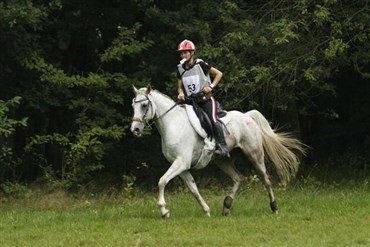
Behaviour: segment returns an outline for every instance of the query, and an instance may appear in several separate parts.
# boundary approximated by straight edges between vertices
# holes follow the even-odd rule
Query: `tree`
[[[125,91],[132,86],[129,78],[124,74],[116,71],[109,66],[114,61],[120,61],[124,58],[139,54],[151,45],[150,41],[136,39],[136,32],[141,26],[134,23],[132,27],[121,27],[112,20],[109,27],[116,30],[116,37],[108,32],[107,39],[101,35],[107,31],[98,17],[93,23],[89,17],[95,11],[102,16],[105,10],[97,6],[85,8],[85,2],[63,3],[56,0],[46,7],[42,4],[27,2],[19,3],[11,2],[1,5],[4,32],[6,36],[16,38],[11,44],[4,41],[1,45],[7,52],[2,64],[8,73],[2,75],[1,83],[8,95],[20,94],[24,98],[24,102],[18,114],[29,118],[29,126],[23,130],[19,130],[17,134],[24,149],[22,156],[24,164],[23,171],[38,170],[48,179],[68,188],[74,187],[84,181],[92,172],[103,167],[102,161],[113,144],[124,136],[126,118],[121,112],[124,102]],[[29,179],[40,174],[27,174]]]

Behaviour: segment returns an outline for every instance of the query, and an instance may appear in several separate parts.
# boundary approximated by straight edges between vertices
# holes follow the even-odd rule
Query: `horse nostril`
[[[136,138],[137,137],[141,136],[140,129],[138,128],[134,128],[133,130],[133,134]]]

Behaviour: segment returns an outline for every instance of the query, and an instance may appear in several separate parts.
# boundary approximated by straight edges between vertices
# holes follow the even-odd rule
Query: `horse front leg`
[[[189,171],[185,171],[179,175],[186,184],[187,186],[194,196],[203,209],[203,210],[206,214],[206,215],[210,217],[210,209],[209,207],[200,194],[198,190],[197,186],[193,177]]]
[[[165,188],[169,181],[186,170],[186,163],[180,160],[181,159],[176,159],[172,164],[168,170],[166,172],[160,179],[158,184],[159,192],[158,205],[160,209],[161,215],[163,219],[166,219],[170,218],[170,213],[166,206],[165,198],[164,194],[165,192]]]

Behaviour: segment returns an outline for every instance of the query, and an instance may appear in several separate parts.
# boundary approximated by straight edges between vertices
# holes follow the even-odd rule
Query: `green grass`
[[[270,212],[268,198],[264,190],[259,187],[242,189],[234,203],[230,217],[221,217],[222,200],[226,192],[222,189],[201,191],[211,210],[212,218],[206,217],[188,190],[169,191],[166,198],[171,214],[171,220],[161,220],[156,203],[157,194],[136,192],[128,198],[123,195],[95,195],[71,196],[61,192],[45,195],[33,192],[20,199],[4,199],[0,206],[0,246],[137,246],[304,246],[370,246],[370,191],[367,183],[360,186],[342,187],[307,186],[282,190],[275,189],[279,205],[279,215],[274,215]]]

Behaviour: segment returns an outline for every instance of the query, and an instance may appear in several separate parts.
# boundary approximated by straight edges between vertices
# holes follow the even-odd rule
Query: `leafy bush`
[[[104,129],[97,127],[84,130],[80,130],[76,136],[72,135],[50,134],[52,135],[35,135],[25,150],[41,161],[40,166],[43,171],[45,180],[53,187],[69,189],[74,189],[79,187],[81,183],[89,179],[92,172],[102,169],[104,166],[101,161],[109,147],[108,143],[102,141],[102,139],[107,138],[119,139],[122,135],[122,128],[114,126]],[[56,145],[61,158],[61,165],[59,168],[54,164],[50,164],[48,160],[42,154],[37,151],[37,146],[51,144]]]
[[[21,97],[17,96],[7,101],[0,100],[0,180],[3,177],[4,173],[10,170],[13,176],[12,179],[16,180],[16,173],[15,169],[21,161],[14,156],[13,148],[11,138],[13,135],[17,126],[27,126],[27,117],[20,120],[9,118],[10,112],[11,109],[20,103]]]
[[[14,183],[7,181],[0,185],[1,190],[4,194],[4,195],[18,198],[24,195],[25,195],[28,190],[26,186],[18,183]]]

